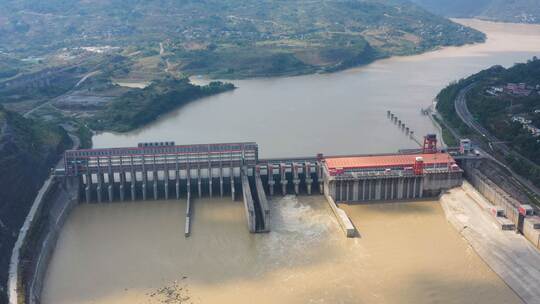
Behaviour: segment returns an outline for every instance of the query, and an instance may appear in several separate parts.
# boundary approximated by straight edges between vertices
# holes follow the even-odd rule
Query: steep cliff
[[[58,160],[62,151],[70,145],[70,140],[65,131],[59,127],[45,124],[24,118],[18,114],[4,110],[0,105],[0,303],[6,303],[5,299],[7,272],[12,248],[21,226],[37,192],[46,178],[50,170]]]

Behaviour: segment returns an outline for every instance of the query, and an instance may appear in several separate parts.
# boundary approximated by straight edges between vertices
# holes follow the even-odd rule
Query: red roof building
[[[328,170],[358,170],[371,169],[376,170],[380,169],[412,167],[415,164],[417,157],[423,157],[423,162],[425,167],[447,167],[456,163],[453,157],[446,153],[435,153],[431,154],[401,154],[387,155],[365,156],[344,157],[326,158],[324,159]]]

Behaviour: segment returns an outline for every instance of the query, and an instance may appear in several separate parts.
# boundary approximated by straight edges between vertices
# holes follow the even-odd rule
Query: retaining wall
[[[466,171],[466,177],[475,188],[490,202],[494,205],[504,209],[506,217],[514,223],[517,227],[519,219],[519,210],[514,206],[518,206],[521,204],[488,178],[476,169],[468,168]],[[535,224],[531,218],[525,218],[523,229],[523,234],[527,240],[540,249],[540,230],[534,228]]]
[[[79,193],[78,180],[51,176],[45,183],[38,195],[23,227],[19,236],[20,243],[14,252],[12,259],[13,278],[10,271],[10,304],[26,303],[33,304],[40,303],[42,288],[49,261],[55,248],[57,239],[64,223],[73,207],[77,205]]]
[[[520,204],[517,200],[512,197],[488,178],[476,169],[466,169],[466,176],[470,183],[490,202],[494,205],[504,209],[506,217],[511,220],[514,224],[518,225],[519,212],[515,206],[518,206]]]
[[[524,224],[523,227],[523,233],[528,240],[539,249],[540,249],[540,231],[539,229],[535,229],[534,226],[536,223],[529,218],[525,218]]]
[[[338,221],[340,225],[346,236],[346,237],[350,238],[355,237],[357,233],[356,229],[346,213],[343,209],[339,208],[335,202],[332,197],[325,193],[325,195],[326,199]]]
[[[42,187],[39,191],[25,220],[13,249],[10,263],[8,279],[8,300],[10,304],[19,304],[19,294],[25,294],[19,291],[20,282],[19,275],[19,270],[21,250],[27,238],[29,231],[35,220],[43,205],[43,198],[47,195],[51,188],[53,182],[53,178],[52,176],[47,179]]]

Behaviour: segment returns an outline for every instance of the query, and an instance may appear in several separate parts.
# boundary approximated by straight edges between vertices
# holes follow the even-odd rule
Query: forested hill
[[[471,85],[473,85],[467,95],[467,105],[476,120],[500,140],[506,143],[513,149],[517,151],[523,156],[538,165],[532,166],[513,154],[506,155],[507,162],[515,171],[528,178],[535,184],[540,187],[540,60],[535,57],[526,63],[517,64],[507,69],[501,66],[495,66],[452,84],[446,88],[438,95],[437,109],[449,123],[467,133],[466,128],[461,127],[462,124],[455,111],[454,102],[460,91]]]
[[[484,41],[483,33],[462,26],[430,13],[406,0],[183,0],[104,0],[96,1],[74,0],[4,0],[0,12],[0,51],[33,55],[66,48],[109,45],[122,47],[131,46],[140,51],[159,53],[168,59],[171,65],[189,73],[246,76],[280,75],[338,69],[367,62],[384,56],[416,53],[442,46],[463,44]]]
[[[540,23],[540,2],[537,0],[472,0],[411,0],[437,14],[450,17],[454,17],[477,18],[495,21],[526,23]]]

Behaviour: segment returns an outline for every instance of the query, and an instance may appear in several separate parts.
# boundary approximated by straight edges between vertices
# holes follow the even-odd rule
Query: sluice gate
[[[118,201],[185,199],[187,203],[186,213],[185,236],[190,236],[194,199],[204,196],[221,196],[230,195],[233,201],[237,199],[237,193],[241,193],[245,206],[249,232],[268,232],[270,228],[270,209],[266,195],[294,193],[312,193],[312,189],[317,188],[319,183],[322,185],[320,162],[315,158],[258,160],[258,144],[249,143],[234,143],[180,146],[139,144],[136,148],[91,149],[66,151],[64,160],[66,176],[78,179],[81,186],[81,200],[87,203],[98,203]]]
[[[437,149],[435,135],[427,135],[423,150],[388,154],[336,156],[324,156],[264,159],[258,159],[258,146],[255,142],[192,145],[176,146],[172,143],[145,143],[133,148],[92,149],[66,151],[64,159],[64,175],[79,180],[82,201],[89,203],[102,202],[171,199],[187,199],[185,235],[190,236],[194,198],[230,195],[233,202],[240,192],[244,203],[249,232],[268,232],[270,228],[270,209],[266,195],[308,194],[324,194],[337,215],[342,219],[347,235],[353,235],[351,225],[347,224],[344,213],[336,204],[343,203],[378,201],[409,200],[436,196],[446,189],[461,185],[463,172],[451,154]]]
[[[243,173],[241,178],[242,182],[242,188],[243,198],[248,226],[249,231],[255,233],[265,232],[269,232],[269,223],[266,219],[264,214],[266,210],[263,210],[263,207],[261,203],[261,199],[259,196],[259,189],[257,189],[255,181],[255,176],[248,177],[243,171]],[[264,200],[266,197],[264,194]]]
[[[86,202],[98,202],[119,200],[156,199],[168,199],[173,190],[177,199],[193,191],[200,197],[205,191],[211,196],[218,192],[221,197],[229,190],[234,201],[236,190],[235,182],[240,179],[240,171],[243,166],[252,167],[256,165],[258,157],[258,146],[254,143],[235,143],[233,144],[219,144],[176,146],[158,146],[130,148],[96,149],[67,151],[65,155],[65,172],[67,176],[79,177],[84,185]]]

